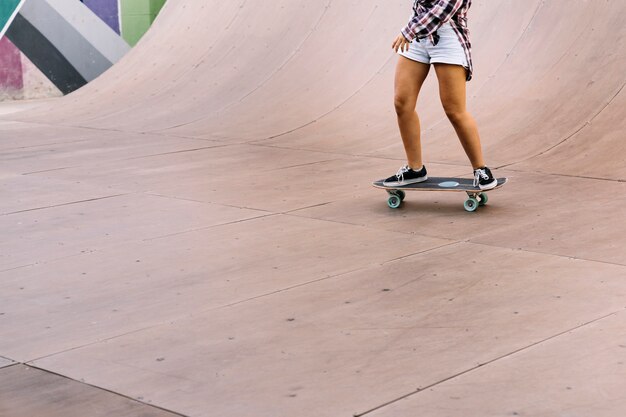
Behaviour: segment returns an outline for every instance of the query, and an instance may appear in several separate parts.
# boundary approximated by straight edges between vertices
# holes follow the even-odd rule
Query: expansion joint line
[[[424,387],[420,387],[413,391],[389,401],[363,412],[353,414],[354,417],[361,417],[415,395],[419,393],[432,388],[459,377],[467,374],[475,370],[509,357],[516,354],[527,350],[549,341],[587,326],[618,314],[624,311],[626,309],[622,309],[605,315],[559,333],[518,349],[495,358],[484,363],[481,363],[471,368],[438,381]]]
[[[17,363],[14,365],[21,365],[47,373],[68,380],[99,390],[100,390],[131,401],[142,404],[147,407],[169,413],[173,416],[184,417],[190,417],[186,415],[160,406],[145,402],[141,400],[119,392],[82,381],[83,380],[77,380],[57,372],[52,371],[29,363]]]

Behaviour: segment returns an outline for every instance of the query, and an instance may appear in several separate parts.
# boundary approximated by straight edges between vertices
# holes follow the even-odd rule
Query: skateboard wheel
[[[390,195],[388,199],[388,206],[393,209],[397,209],[400,205],[402,201],[400,197],[396,195]]]
[[[464,203],[464,207],[466,211],[470,212],[474,212],[478,208],[479,204],[478,200],[473,197],[469,197]]]
[[[488,197],[486,193],[480,193],[479,196],[480,198],[479,205],[482,206],[486,205],[488,201]]]

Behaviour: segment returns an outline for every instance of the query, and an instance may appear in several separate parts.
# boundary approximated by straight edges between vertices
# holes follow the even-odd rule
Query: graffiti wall
[[[56,96],[69,93],[94,79],[116,62],[133,46],[137,43],[155,19],[166,0],[2,0],[0,6],[0,100],[15,99],[27,99]]]

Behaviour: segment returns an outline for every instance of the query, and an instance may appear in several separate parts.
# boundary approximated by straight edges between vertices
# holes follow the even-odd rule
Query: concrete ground
[[[479,123],[489,161],[511,183],[490,194],[490,203],[473,214],[463,211],[461,193],[412,193],[399,210],[388,209],[384,192],[371,187],[371,181],[391,174],[404,162],[390,103],[395,60],[387,45],[408,11],[405,3],[384,8],[373,0],[360,5],[272,0],[272,9],[258,9],[244,2],[212,4],[184,0],[168,3],[151,33],[112,71],[73,95],[15,112],[15,103],[0,112],[0,416],[334,416],[565,416],[622,417],[626,408],[626,186],[624,38],[613,52],[598,51],[595,41],[626,11],[623,1],[609,1],[583,29],[577,24],[590,14],[590,2],[569,2],[568,20],[556,20],[566,1],[475,2],[472,18],[477,62],[484,68],[470,84],[470,106]],[[436,83],[432,76],[419,102],[430,174],[465,176],[472,174],[436,99]],[[348,52],[337,42],[351,26],[339,24],[351,9],[350,20],[364,28],[354,42],[372,45],[371,53]],[[229,41],[244,21],[250,25],[237,55]]]

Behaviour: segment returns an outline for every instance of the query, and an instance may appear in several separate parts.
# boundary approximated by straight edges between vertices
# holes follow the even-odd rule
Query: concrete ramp
[[[399,211],[387,208],[385,195],[369,183],[395,171],[404,160],[392,104],[395,57],[389,45],[410,14],[410,1],[337,0],[169,1],[145,38],[111,70],[75,93],[24,112],[3,114],[0,124],[0,225],[4,238],[0,250],[0,356],[188,416],[558,416],[622,417],[626,406],[626,250],[626,71],[626,3],[621,0],[474,0],[470,17],[476,72],[469,86],[470,108],[480,125],[487,161],[511,182],[491,194],[488,206],[467,214],[457,193],[413,193]],[[418,103],[423,128],[425,160],[432,176],[471,175],[471,169],[441,108],[433,73]]]
[[[158,25],[136,50],[100,82],[74,95],[63,104],[73,110],[54,114],[55,119],[91,127],[128,129],[225,140],[263,140],[272,144],[290,143],[318,150],[335,150],[398,157],[399,148],[390,107],[392,90],[390,82],[395,62],[388,43],[407,16],[404,0],[385,4],[374,1],[319,2],[275,1],[259,6],[246,3],[169,5]],[[569,147],[572,142],[585,143],[594,123],[622,110],[625,58],[620,16],[624,6],[620,1],[610,1],[600,7],[593,1],[475,1],[470,18],[477,65],[476,79],[470,83],[471,107],[480,122],[488,153],[499,165],[510,164]],[[427,148],[432,160],[457,163],[466,161],[439,108],[434,85],[422,96],[420,110],[427,129]],[[600,155],[603,167],[589,159],[584,165],[580,159],[568,168],[559,165],[558,172],[612,178],[623,171],[623,161],[612,160],[609,155]],[[102,105],[100,98],[106,98],[113,87],[122,106]],[[619,138],[603,148],[624,147]],[[594,139],[605,143],[605,134],[592,133]],[[613,36],[610,49],[598,47]],[[606,131],[624,130],[621,124]],[[85,107],[85,97],[96,104]],[[375,125],[363,126],[364,118]],[[182,21],[190,23],[180,30]]]

